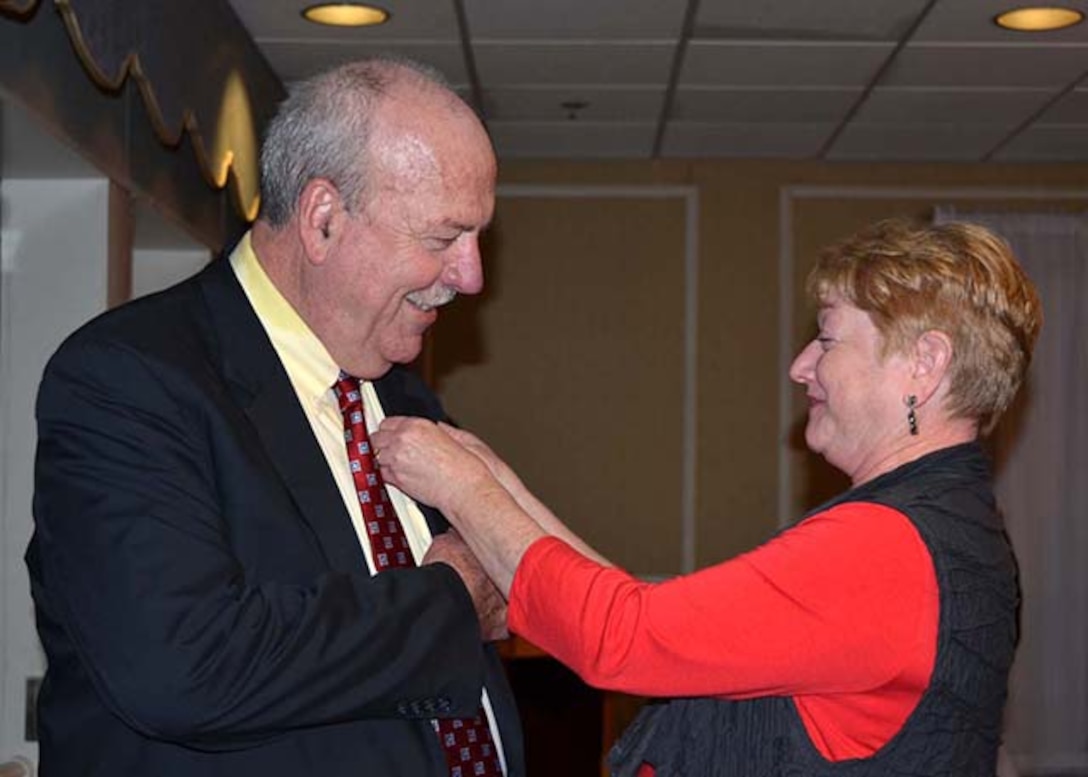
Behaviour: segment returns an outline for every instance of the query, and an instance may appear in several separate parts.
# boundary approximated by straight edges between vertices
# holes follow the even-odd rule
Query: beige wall
[[[685,320],[685,230],[688,202],[682,195],[664,196],[651,187],[623,192],[581,189],[568,192],[503,192],[488,248],[492,255],[487,292],[475,301],[462,301],[435,333],[433,374],[451,413],[502,452],[548,504],[589,540],[619,562],[654,574],[682,568],[683,413]]]
[[[802,296],[804,272],[818,247],[873,220],[894,215],[928,216],[936,205],[1029,209],[1082,208],[1088,198],[1088,166],[888,165],[715,161],[598,164],[506,163],[501,183],[562,188],[571,196],[529,206],[523,198],[499,197],[496,231],[485,252],[492,288],[478,305],[463,300],[439,322],[434,335],[435,378],[448,410],[466,427],[483,432],[567,520],[605,552],[641,574],[674,573],[683,568],[681,455],[683,406],[683,301],[685,254],[677,206],[635,198],[591,202],[575,194],[578,187],[618,187],[649,192],[661,187],[690,187],[697,195],[697,356],[691,540],[698,567],[750,548],[777,530],[780,514],[795,516],[803,507],[842,484],[806,452],[792,451],[803,412],[783,382],[783,366],[811,332],[811,311]],[[562,486],[549,462],[564,459],[564,449],[576,451],[574,485]],[[625,466],[642,462],[668,477],[626,474]],[[647,426],[646,401],[652,400],[650,439],[633,431]],[[648,289],[664,289],[666,299],[646,306]],[[569,415],[535,409],[553,398]]]

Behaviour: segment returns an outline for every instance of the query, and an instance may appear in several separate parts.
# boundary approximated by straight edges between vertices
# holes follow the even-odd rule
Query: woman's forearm
[[[565,525],[553,512],[525,487],[521,486],[520,491],[511,491],[517,502],[532,518],[544,532],[565,542],[584,556],[603,565],[612,566],[611,562],[604,557]]]
[[[517,502],[509,492],[493,479],[488,485],[473,492],[463,500],[440,506],[447,519],[459,532],[479,562],[505,597],[509,597],[511,584],[522,557],[531,544],[546,535],[545,531]]]
[[[441,510],[462,535],[466,543],[503,593],[507,596],[519,562],[530,544],[544,536],[555,536],[589,558],[604,564],[608,563],[560,521],[549,509],[526,488],[515,472],[481,441],[464,431],[416,418],[390,417],[371,435],[385,479],[414,497]]]

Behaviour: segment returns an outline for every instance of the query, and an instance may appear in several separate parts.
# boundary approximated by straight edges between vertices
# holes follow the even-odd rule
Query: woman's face
[[[818,315],[819,334],[796,357],[789,371],[790,378],[805,387],[809,406],[805,436],[808,447],[859,483],[871,477],[893,453],[907,428],[905,399],[909,383],[910,365],[904,356],[893,354],[881,357],[882,337],[868,314],[838,296],[832,296],[825,302]]]

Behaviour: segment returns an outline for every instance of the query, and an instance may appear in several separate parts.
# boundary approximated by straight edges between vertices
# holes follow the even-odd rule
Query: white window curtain
[[[1021,773],[1029,775],[1088,775],[1088,217],[1078,214],[965,212],[943,207],[936,212],[936,221],[966,221],[984,225],[1006,238],[1040,291],[1045,319],[1024,392],[995,432],[993,442],[997,471],[997,493],[1019,564],[1022,593],[1021,636],[1011,680],[1006,719],[1006,748]]]

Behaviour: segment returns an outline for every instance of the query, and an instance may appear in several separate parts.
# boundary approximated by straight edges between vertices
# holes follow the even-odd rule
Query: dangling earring
[[[919,432],[918,427],[918,423],[915,409],[917,405],[917,396],[912,394],[907,396],[905,401],[908,408],[907,421],[910,435],[917,436]]]

